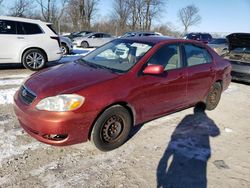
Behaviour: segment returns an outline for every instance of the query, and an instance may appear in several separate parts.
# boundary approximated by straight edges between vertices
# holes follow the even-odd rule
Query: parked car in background
[[[124,38],[125,37],[136,37],[151,36],[162,36],[162,34],[157,32],[142,32],[138,31],[140,32],[136,31],[138,32],[127,32],[122,36],[120,36]]]
[[[73,44],[71,40],[71,39],[68,38],[63,36],[60,36],[60,41],[62,54],[65,55],[70,54],[72,52],[73,48]]]
[[[21,63],[27,68],[31,70],[40,70],[45,66],[48,61],[55,61],[60,59],[62,55],[60,47],[60,40],[58,36],[54,31],[51,24],[47,23],[37,20],[23,18],[0,16],[0,63]]]
[[[223,53],[223,57],[231,62],[232,66],[232,76],[233,80],[244,81],[242,82],[250,83],[250,33],[235,33],[231,34],[226,37],[228,41],[228,52],[224,54]]]
[[[222,55],[222,54],[227,52],[228,48],[228,43],[226,38],[214,38],[208,43],[208,47],[209,46],[216,52],[220,55]]]
[[[198,42],[179,39],[171,39],[164,37],[134,37],[132,38],[121,38],[114,40],[91,52],[83,58],[71,63],[63,64],[37,73],[30,77],[15,94],[14,101],[14,108],[20,124],[30,135],[43,142],[54,145],[69,145],[91,140],[99,150],[107,151],[117,148],[127,140],[132,127],[167,114],[191,107],[200,102],[205,102],[207,110],[213,110],[218,104],[222,93],[228,86],[231,80],[231,66],[229,62],[223,59],[208,46]]]
[[[110,35],[111,34],[105,33],[97,32],[99,33],[91,33],[83,37],[79,37],[75,38],[74,37],[73,44],[74,45],[78,47],[88,48],[89,47],[98,47],[114,39],[115,38]]]
[[[65,37],[67,37],[71,39],[72,40],[75,38],[80,37],[84,37],[84,36],[89,34],[93,32],[91,31],[81,31],[79,32],[73,32],[68,35],[65,35]]]
[[[200,41],[206,44],[210,42],[212,40],[212,36],[208,33],[199,33],[193,32],[195,33],[190,33],[185,35],[184,38],[185,39]]]

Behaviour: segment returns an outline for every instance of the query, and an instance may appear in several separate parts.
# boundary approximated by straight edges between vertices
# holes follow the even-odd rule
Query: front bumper
[[[33,109],[32,105],[26,105],[20,100],[17,92],[14,98],[14,110],[17,117],[21,125],[28,134],[40,141],[51,145],[62,146],[75,144],[87,141],[89,137],[89,133],[92,123],[94,120],[94,115],[91,113],[59,112],[53,112],[41,111]],[[56,139],[51,139],[50,135],[61,135]]]

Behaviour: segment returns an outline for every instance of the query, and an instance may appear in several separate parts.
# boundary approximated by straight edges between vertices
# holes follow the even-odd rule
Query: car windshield
[[[99,48],[98,48],[84,57],[82,60],[83,61],[91,66],[95,66],[106,69],[109,69],[115,72],[122,73],[126,72],[134,66],[142,56],[143,56],[152,48],[152,44],[143,43],[126,40],[122,40],[118,39],[119,40],[114,40]]]
[[[227,42],[227,40],[225,39],[214,39],[210,42],[208,43],[211,44],[226,44]]]

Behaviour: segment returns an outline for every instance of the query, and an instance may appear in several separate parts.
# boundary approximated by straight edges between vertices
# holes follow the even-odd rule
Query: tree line
[[[166,35],[178,36],[187,32],[189,28],[200,23],[201,19],[199,15],[199,9],[194,5],[190,5],[179,10],[177,14],[179,20],[185,30],[181,32],[176,29],[169,23],[155,25],[156,21],[163,18],[161,18],[162,12],[167,11],[167,0],[113,0],[111,9],[111,13],[102,19],[96,19],[99,14],[98,6],[101,2],[98,0],[15,0],[15,2],[7,7],[5,14],[11,16],[32,18],[36,19],[40,19],[44,21],[53,23],[55,27],[60,33],[84,30],[88,30],[108,32],[116,35],[120,35],[127,31],[155,31],[160,32]],[[3,6],[4,0],[0,0],[0,11]],[[164,23],[164,20],[160,21]]]

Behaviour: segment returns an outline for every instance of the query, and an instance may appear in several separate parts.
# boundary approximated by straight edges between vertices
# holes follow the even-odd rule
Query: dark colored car
[[[227,39],[229,43],[229,48],[228,52],[223,55],[223,57],[231,62],[232,66],[232,72],[231,72],[233,81],[234,80],[241,81],[243,82],[250,83],[250,33],[234,33],[227,36]]]
[[[211,40],[212,42],[212,36],[208,33],[189,33],[188,35],[187,33],[184,37],[185,39],[194,40],[200,41],[206,44],[210,42]]]
[[[201,43],[189,40],[171,39],[164,37],[139,37],[137,38],[116,39],[98,48],[83,58],[74,62],[52,67],[34,74],[23,84],[14,97],[14,106],[15,112],[22,127],[31,135],[40,141],[53,145],[69,145],[91,140],[100,150],[107,151],[118,147],[126,141],[132,127],[148,121],[195,105],[199,102],[204,102],[208,110],[214,109],[220,100],[221,92],[228,88],[231,80],[231,64],[219,56],[209,47]]]

